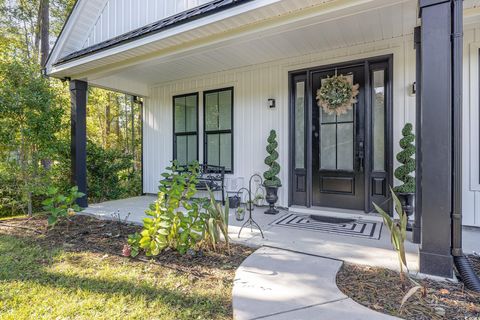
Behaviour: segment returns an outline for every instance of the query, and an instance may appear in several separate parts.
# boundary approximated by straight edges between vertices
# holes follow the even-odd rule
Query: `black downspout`
[[[456,268],[462,280],[467,288],[480,293],[480,280],[473,269],[469,261],[464,255],[462,249],[462,144],[462,84],[463,66],[462,62],[463,52],[463,0],[452,0],[452,66],[453,70],[452,75],[452,94],[453,98],[452,119],[452,134],[453,138],[452,153],[452,194],[452,254]]]
[[[414,47],[416,51],[416,79],[415,86],[416,108],[416,136],[421,138],[421,92],[422,88],[421,83],[421,75],[422,65],[421,56],[422,58],[421,49],[421,27],[416,27],[414,30]],[[412,242],[417,244],[421,243],[421,225],[422,205],[421,207],[422,199],[422,188],[417,187],[415,196],[415,212],[414,221],[412,229],[413,234],[412,238]],[[417,186],[421,185],[422,168],[421,163],[422,163],[421,156],[421,139],[416,139],[416,169],[415,173],[416,183]]]

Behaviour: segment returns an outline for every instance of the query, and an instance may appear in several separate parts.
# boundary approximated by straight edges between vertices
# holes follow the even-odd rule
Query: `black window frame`
[[[177,136],[187,136],[196,135],[196,161],[199,161],[199,92],[192,92],[194,93],[189,93],[178,95],[173,96],[172,98],[173,118],[172,116],[173,128],[173,160],[177,160]],[[175,100],[179,98],[185,98],[191,96],[195,96],[196,110],[196,131],[187,131],[180,133],[176,133],[175,122]],[[187,163],[188,161],[188,146],[187,148]],[[187,117],[185,117],[186,122]]]
[[[208,156],[208,142],[207,138],[208,134],[231,134],[231,155],[230,153],[231,161],[231,167],[229,171],[226,167],[225,169],[225,173],[233,174],[234,170],[234,87],[233,86],[213,90],[203,91],[203,140],[204,138],[203,160],[204,164],[208,164],[207,160]],[[230,129],[218,130],[206,130],[206,117],[207,116],[206,109],[206,96],[207,94],[223,92],[224,91],[231,91],[231,124]]]

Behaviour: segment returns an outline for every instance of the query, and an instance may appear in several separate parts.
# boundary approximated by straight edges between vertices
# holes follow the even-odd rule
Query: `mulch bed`
[[[374,310],[405,319],[421,320],[426,319],[445,319],[480,320],[480,294],[469,291],[461,283],[433,281],[429,279],[415,280],[425,289],[418,290],[400,309],[401,301],[410,288],[415,287],[414,283],[402,286],[398,273],[387,269],[345,264],[337,276],[337,284],[340,290],[357,302]],[[476,271],[480,273],[480,258],[476,256],[469,256]]]
[[[83,215],[77,215],[72,217],[70,222],[66,221],[59,223],[52,229],[48,227],[46,217],[42,216],[35,216],[29,219],[25,218],[18,218],[0,221],[0,234],[5,234],[30,238],[40,245],[51,247],[60,247],[67,251],[74,252],[88,251],[121,256],[123,247],[127,242],[128,235],[142,230],[139,225],[126,224],[118,220],[102,220]],[[182,255],[174,251],[168,250],[153,258],[140,255],[134,259],[149,263],[155,263],[174,270],[187,273],[194,277],[205,277],[224,278],[225,272],[234,272],[244,259],[252,253],[254,249],[232,243],[230,255],[226,255],[210,251],[199,252],[194,255]]]

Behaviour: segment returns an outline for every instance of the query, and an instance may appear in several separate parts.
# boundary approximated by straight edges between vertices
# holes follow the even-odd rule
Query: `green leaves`
[[[272,186],[281,187],[281,180],[276,176],[279,174],[281,167],[276,161],[278,159],[279,155],[276,150],[278,146],[276,139],[276,130],[271,130],[268,138],[267,139],[268,144],[266,148],[267,153],[269,154],[265,159],[264,163],[270,167],[267,171],[263,173],[265,180],[264,182],[266,186]]]
[[[86,195],[78,191],[78,187],[74,185],[69,191],[67,195],[60,194],[58,188],[52,187],[48,188],[47,194],[50,198],[45,199],[42,203],[44,209],[48,214],[48,222],[49,226],[54,227],[59,220],[63,218],[67,218],[74,215],[77,212],[81,211],[81,208],[74,202],[78,199]]]
[[[373,203],[373,205],[378,213],[381,215],[385,224],[389,230],[391,235],[391,242],[394,248],[398,255],[401,277],[403,281],[403,265],[408,269],[406,257],[405,247],[405,243],[407,236],[406,231],[407,227],[408,217],[403,210],[401,203],[392,188],[390,188],[391,194],[394,201],[395,210],[399,217],[398,222],[391,217],[381,208],[377,204]]]
[[[402,130],[403,137],[400,141],[400,147],[403,149],[396,156],[397,160],[402,164],[393,172],[396,178],[403,182],[403,184],[394,188],[395,191],[401,193],[414,193],[416,188],[415,179],[411,174],[415,171],[416,167],[416,163],[413,157],[415,154],[415,147],[413,143],[415,139],[415,135],[412,133],[413,127],[411,123],[407,123]]]
[[[227,250],[229,250],[228,227],[228,201],[224,211],[220,204],[216,202],[213,193],[209,190],[210,199],[193,199],[197,192],[195,187],[199,170],[199,166],[197,162],[192,163],[185,169],[174,160],[162,175],[164,179],[160,182],[158,198],[146,213],[150,217],[144,219],[144,226],[141,234],[131,235],[128,242],[132,249],[132,254],[143,250],[147,256],[154,256],[159,254],[168,247],[182,254],[186,253],[189,249],[194,249],[204,245],[211,247],[216,250],[222,234],[227,244]]]

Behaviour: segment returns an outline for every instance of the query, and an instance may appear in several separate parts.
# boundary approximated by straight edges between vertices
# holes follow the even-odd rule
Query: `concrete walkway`
[[[238,269],[235,277],[233,291],[233,299],[234,319],[239,320],[267,319],[284,320],[309,320],[320,319],[324,320],[333,319],[365,320],[398,319],[373,311],[358,304],[341,292],[336,285],[336,275],[342,265],[341,261],[279,249],[268,247],[262,247],[246,259]]]

